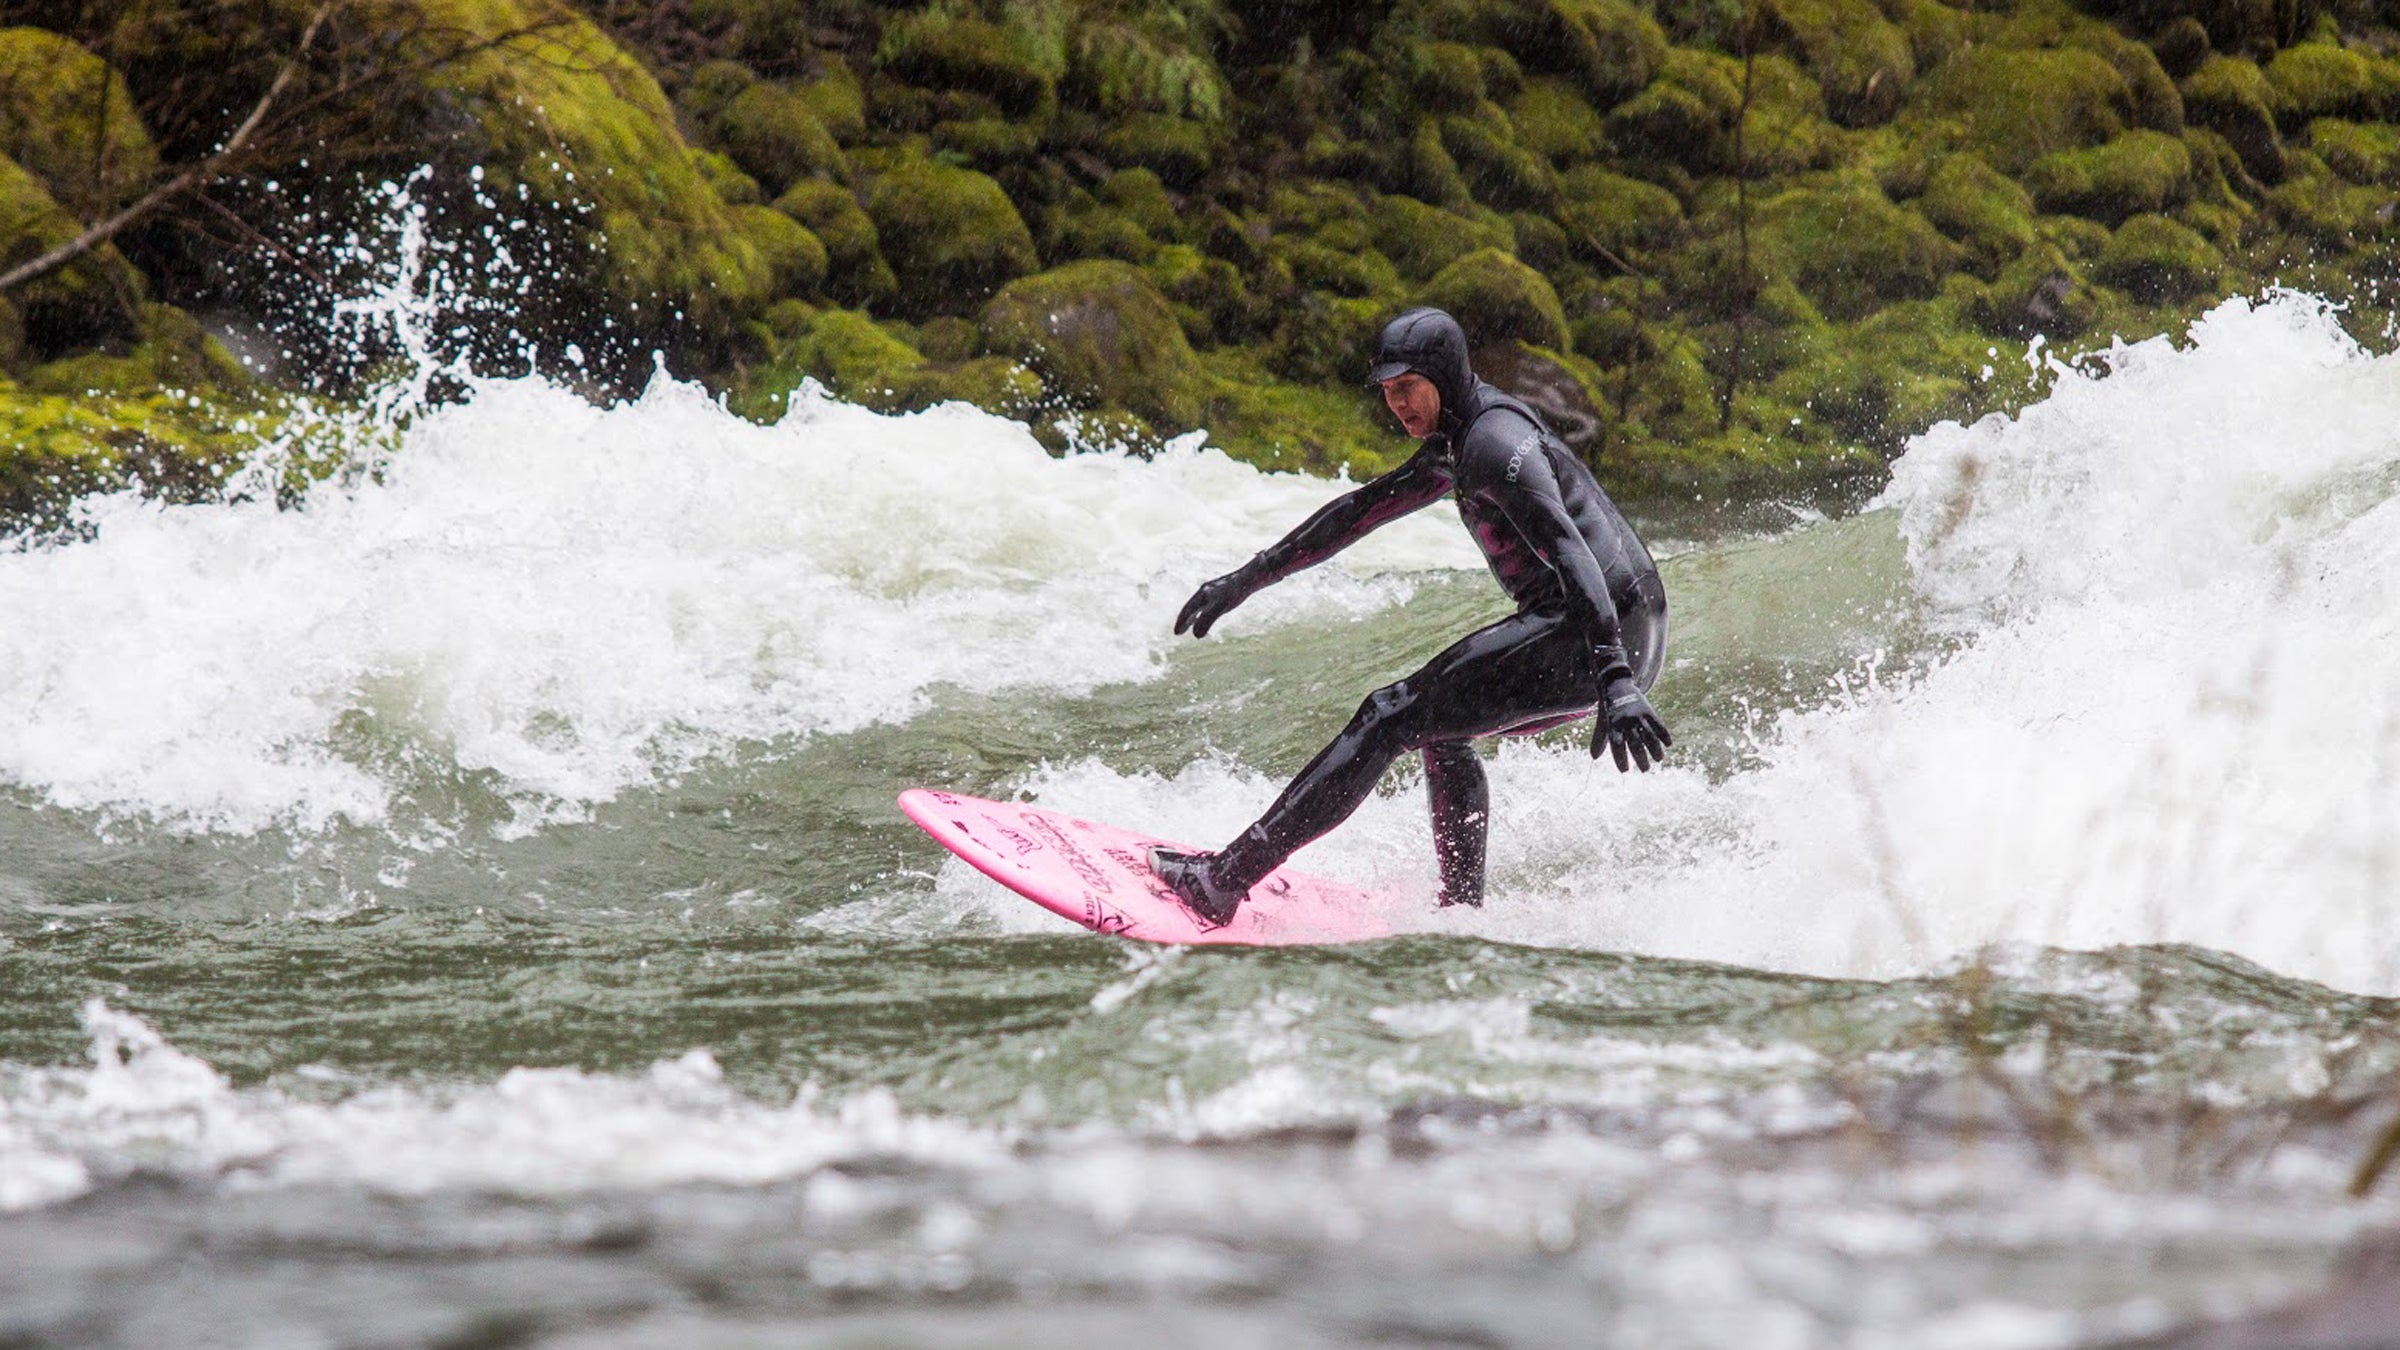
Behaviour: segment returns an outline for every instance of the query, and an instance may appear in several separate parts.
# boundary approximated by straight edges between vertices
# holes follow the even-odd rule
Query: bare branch
[[[260,101],[225,143],[212,156],[182,171],[119,212],[83,231],[80,235],[0,275],[0,294],[51,274],[101,246],[180,195],[213,181],[239,156],[305,62],[323,23],[345,0],[326,0],[313,15],[295,48]]]

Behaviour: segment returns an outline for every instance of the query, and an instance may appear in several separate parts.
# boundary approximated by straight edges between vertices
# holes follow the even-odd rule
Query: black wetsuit
[[[1259,587],[1325,560],[1374,529],[1449,495],[1517,612],[1461,639],[1414,673],[1369,695],[1347,727],[1303,769],[1265,814],[1222,852],[1186,860],[1199,870],[1179,881],[1170,854],[1159,870],[1181,892],[1189,885],[1207,893],[1194,907],[1223,911],[1294,851],[1328,831],[1360,805],[1395,758],[1414,749],[1424,755],[1445,904],[1481,901],[1489,796],[1475,738],[1540,730],[1589,715],[1607,694],[1612,718],[1635,730],[1633,756],[1644,768],[1668,738],[1644,699],[1663,661],[1667,624],[1666,594],[1648,550],[1586,468],[1527,405],[1473,376],[1464,333],[1446,313],[1417,309],[1386,328],[1376,378],[1411,370],[1431,380],[1441,396],[1440,425],[1409,461],[1332,502],[1236,572],[1202,587],[1178,622],[1199,632]],[[1636,712],[1656,734],[1640,735]]]

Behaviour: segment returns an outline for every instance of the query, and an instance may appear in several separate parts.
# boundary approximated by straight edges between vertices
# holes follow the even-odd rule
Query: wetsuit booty
[[[1247,887],[1238,890],[1220,885],[1213,877],[1211,865],[1218,855],[1202,852],[1186,852],[1153,845],[1147,852],[1150,868],[1195,916],[1211,927],[1222,927],[1231,921],[1247,892]]]

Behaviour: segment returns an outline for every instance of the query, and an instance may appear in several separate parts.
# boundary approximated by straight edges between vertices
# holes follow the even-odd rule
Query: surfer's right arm
[[[1179,612],[1174,631],[1204,638],[1214,623],[1252,594],[1270,584],[1326,560],[1380,526],[1438,501],[1453,486],[1444,439],[1434,436],[1406,463],[1327,503],[1286,536],[1232,572],[1203,583]]]

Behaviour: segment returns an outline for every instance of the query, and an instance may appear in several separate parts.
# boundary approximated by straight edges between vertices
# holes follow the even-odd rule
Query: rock
[[[922,159],[910,159],[876,177],[864,205],[878,232],[883,253],[899,280],[897,307],[909,317],[976,312],[1000,286],[1035,269],[1038,259],[1030,232],[1006,193],[987,175]]]
[[[1512,338],[1536,346],[1557,350],[1569,346],[1569,336],[1564,311],[1549,280],[1511,254],[1496,248],[1485,248],[1460,258],[1437,274],[1420,293],[1418,302],[1444,309],[1459,321],[1473,343],[1482,344]]]
[[[0,152],[36,177],[58,204],[89,223],[124,203],[151,178],[159,165],[156,149],[136,113],[124,79],[103,60],[64,37],[35,28],[0,29]]]
[[[1089,260],[1014,281],[993,297],[982,313],[982,332],[986,350],[1014,358],[1036,370],[1048,386],[1084,406],[1126,408],[1169,433],[1197,426],[1204,416],[1207,380],[1170,306],[1139,268],[1114,260]]]
[[[1570,447],[1587,456],[1595,451],[1602,440],[1603,416],[1595,394],[1599,372],[1587,362],[1511,340],[1484,343],[1473,351],[1478,375],[1536,408],[1550,428]],[[1586,368],[1580,373],[1569,365],[1572,360]]]
[[[2117,230],[2093,268],[2100,281],[2123,288],[2148,303],[2167,303],[2194,298],[2212,287],[2225,262],[2221,254],[2196,232],[2165,217],[2153,214],[2135,216]]]

